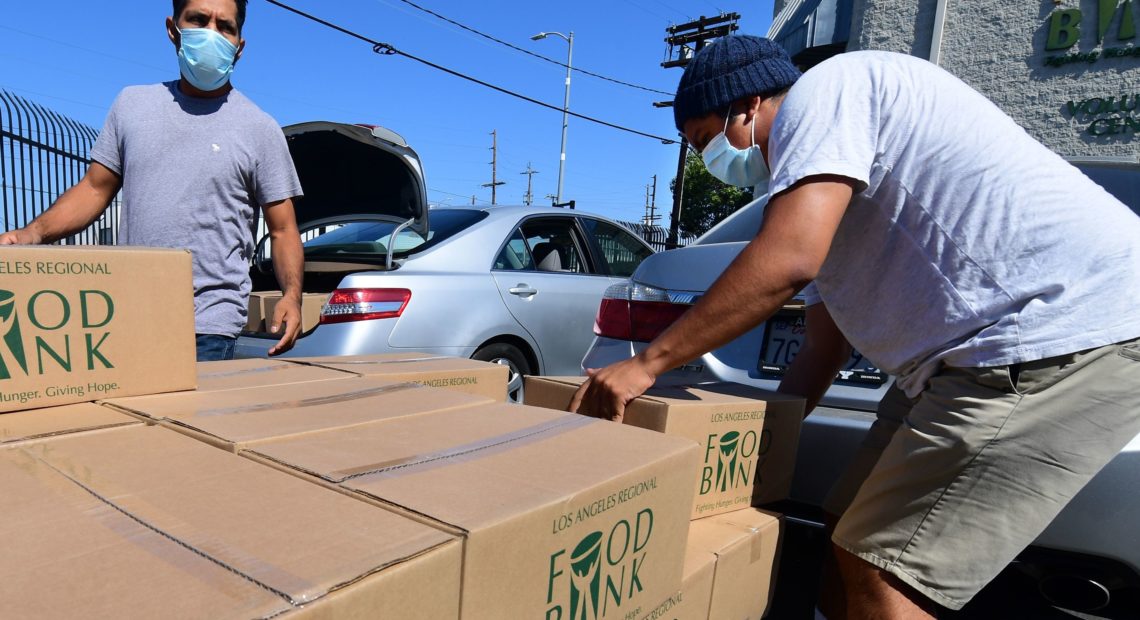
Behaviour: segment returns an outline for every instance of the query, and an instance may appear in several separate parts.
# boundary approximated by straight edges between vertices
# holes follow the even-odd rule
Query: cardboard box
[[[142,424],[139,420],[114,410],[91,403],[79,403],[35,410],[11,412],[0,415],[0,446],[6,447],[19,444],[68,434],[88,432],[117,427]]]
[[[461,541],[438,530],[156,427],[139,426],[57,439],[0,451],[0,480],[4,481],[4,508],[0,513],[0,531],[5,533],[4,553],[0,555],[0,591],[5,617],[113,619],[128,618],[458,618],[461,557]]]
[[[223,361],[201,362],[197,364],[197,392],[208,392],[266,386],[350,378],[358,375],[337,370],[296,363],[281,359],[236,359]]]
[[[503,365],[456,357],[438,356],[424,353],[410,352],[387,354],[294,358],[290,360],[392,381],[410,381],[433,387],[454,389],[488,397],[499,402],[506,401],[509,369]]]
[[[686,550],[682,586],[678,591],[646,614],[639,620],[712,620],[709,615],[716,562],[717,558],[715,554],[695,547],[689,546]]]
[[[804,400],[737,384],[717,383],[682,388],[678,387],[653,388],[627,406],[623,420],[627,424],[692,439],[701,446],[703,459],[696,471],[698,483],[692,511],[693,519],[786,499],[790,489],[804,408]],[[565,410],[584,377],[526,377],[525,400],[529,405]]]
[[[254,332],[263,332],[267,331],[266,318],[272,316],[271,312],[267,313],[267,305],[273,305],[276,301],[267,301],[279,299],[282,295],[281,291],[259,291],[250,293],[247,308],[247,323],[244,330]]]
[[[465,393],[424,387],[413,383],[394,383],[367,378],[344,379],[213,392],[193,392],[105,401],[107,405],[153,420],[159,424],[223,449],[234,452],[260,441],[329,429],[354,426],[404,416],[413,416],[444,409],[469,407],[490,402],[486,399]]]
[[[304,293],[302,297],[302,330],[306,333],[315,328],[319,324],[322,310],[324,305],[330,296],[328,293]]]
[[[255,330],[251,319],[246,328],[252,331],[269,332],[277,303],[282,299],[282,291],[266,291],[251,294],[250,309],[250,316],[253,317],[254,298],[256,297],[260,306],[259,311],[261,320]],[[302,322],[302,333],[307,333],[316,327],[319,323],[322,308],[329,297],[329,293],[303,293],[301,302]]]
[[[435,413],[260,443],[241,454],[427,521],[465,536],[461,616],[466,620],[590,618],[613,619],[635,618],[677,590],[681,581],[693,480],[690,473],[699,455],[690,441],[597,420],[517,405],[497,404]]]
[[[692,521],[689,533],[689,546],[717,555],[708,619],[730,618],[741,620],[758,620],[764,616],[773,596],[776,579],[776,568],[779,555],[782,521],[778,515],[752,508]]]
[[[142,248],[114,248],[91,246],[5,246],[0,249],[0,387],[0,411],[32,409],[111,397],[194,389],[195,345],[190,253],[183,251]]]
[[[257,292],[251,292],[247,302],[247,321],[243,330],[251,332],[262,332],[265,328],[263,303],[261,293]]]

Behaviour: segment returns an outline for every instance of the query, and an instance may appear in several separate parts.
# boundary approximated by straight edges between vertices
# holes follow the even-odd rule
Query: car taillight
[[[595,322],[594,333],[599,336],[616,339],[646,342],[650,342],[666,329],[692,306],[688,303],[676,303],[665,290],[630,282],[611,285],[604,293]]]
[[[321,311],[320,324],[326,324],[399,317],[409,302],[412,291],[405,289],[354,289],[338,289],[333,292]]]

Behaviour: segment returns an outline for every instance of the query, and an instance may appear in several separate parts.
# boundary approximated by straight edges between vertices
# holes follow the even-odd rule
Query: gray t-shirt
[[[856,180],[858,188],[842,219],[814,287],[840,329],[862,354],[893,375],[908,395],[916,396],[939,366],[990,367],[1042,359],[1134,338],[1140,335],[1140,220],[1122,203],[1033,138],[987,99],[936,65],[905,55],[870,51],[841,54],[811,69],[791,88],[774,121],[769,141],[772,193],[779,193],[810,175],[833,174]]]
[[[280,126],[236,89],[220,98],[194,98],[182,93],[175,82],[125,88],[114,102],[90,157],[120,175],[123,181],[119,244],[190,249],[193,256],[193,277],[197,334],[238,335],[245,324],[250,286],[249,261],[254,249],[253,233],[260,206],[302,195],[301,187]]]

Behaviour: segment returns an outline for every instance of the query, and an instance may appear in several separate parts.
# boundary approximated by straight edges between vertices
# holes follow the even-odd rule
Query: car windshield
[[[343,257],[364,258],[370,256],[386,256],[392,233],[399,224],[392,222],[357,221],[340,224],[329,225],[307,231],[302,235],[306,258],[331,257]],[[394,257],[403,257],[423,251],[438,244],[484,219],[488,214],[482,210],[443,209],[430,211],[430,229],[426,237],[412,230],[402,230],[395,240]]]

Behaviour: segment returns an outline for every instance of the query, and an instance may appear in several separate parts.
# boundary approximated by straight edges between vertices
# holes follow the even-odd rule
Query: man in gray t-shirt
[[[0,235],[0,243],[49,243],[85,228],[100,215],[121,189],[123,198],[119,244],[190,249],[192,253],[198,360],[231,359],[236,339],[246,321],[247,302],[250,291],[249,261],[254,249],[253,231],[261,208],[273,243],[274,270],[284,295],[269,323],[271,331],[283,335],[269,354],[279,354],[291,348],[299,332],[303,254],[291,200],[301,195],[301,187],[282,132],[276,122],[230,84],[229,77],[245,43],[241,36],[246,0],[173,0],[173,16],[167,19],[168,36],[177,50],[181,75],[180,81],[125,88],[114,103],[91,154],[92,163],[83,179],[25,228]]]

